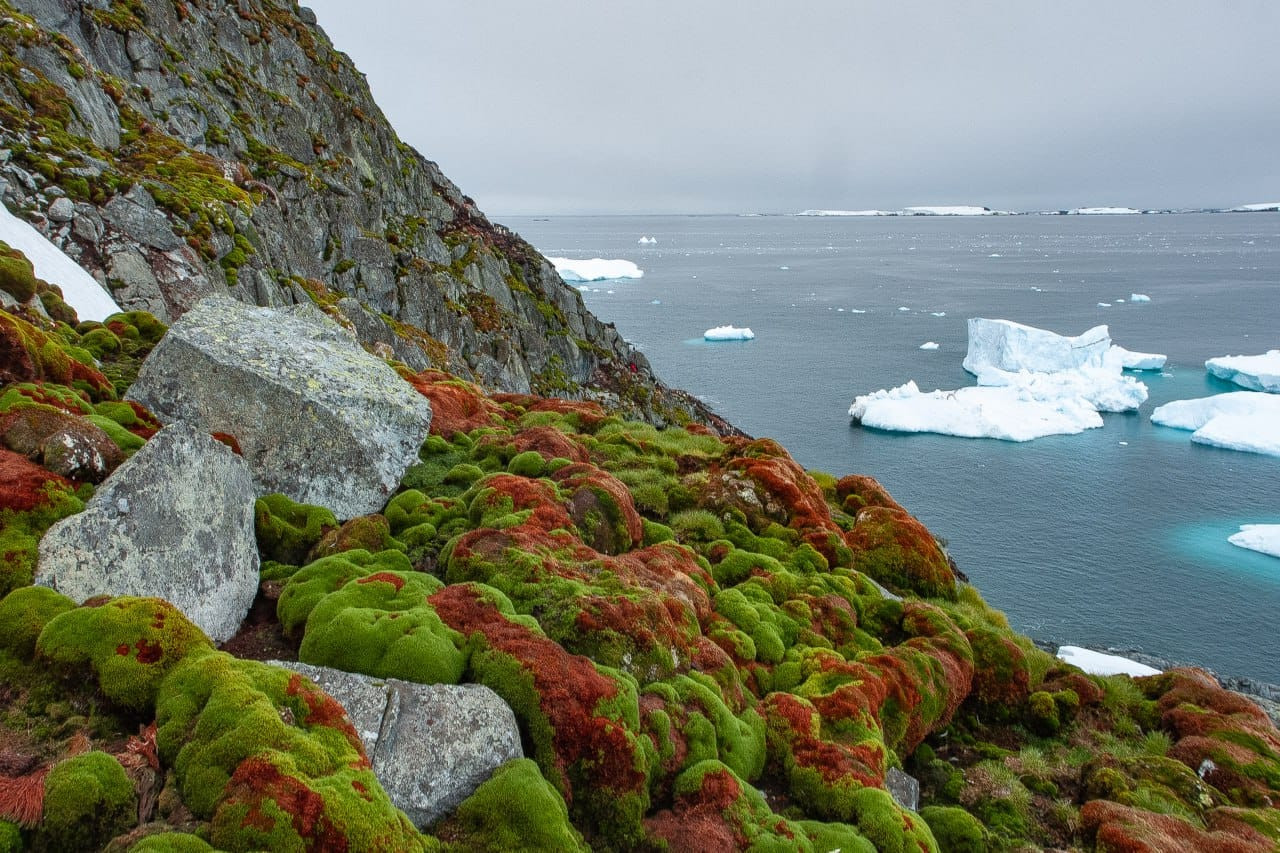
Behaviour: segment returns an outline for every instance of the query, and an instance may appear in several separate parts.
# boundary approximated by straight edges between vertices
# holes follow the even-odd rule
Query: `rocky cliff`
[[[204,295],[221,292],[265,307],[312,301],[356,331],[366,347],[390,354],[412,368],[438,367],[495,389],[593,399],[656,423],[697,421],[730,429],[691,396],[667,388],[652,375],[646,359],[591,313],[538,252],[509,229],[492,223],[438,169],[395,135],[351,61],[331,45],[310,11],[286,0],[14,0],[0,3],[0,139],[4,202],[102,280],[122,306],[174,320]]]

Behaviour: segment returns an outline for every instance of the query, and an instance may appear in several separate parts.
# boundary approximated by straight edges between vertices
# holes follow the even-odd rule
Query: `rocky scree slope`
[[[407,387],[431,402],[430,433],[379,512],[348,519],[276,493],[256,500],[249,542],[260,565],[258,595],[246,623],[220,648],[173,603],[153,597],[102,594],[81,602],[31,582],[42,535],[108,497],[170,429],[128,394],[166,327],[143,311],[77,324],[48,286],[0,246],[0,288],[25,306],[0,314],[0,653],[0,851],[416,850],[963,851],[1275,851],[1280,841],[1280,733],[1260,709],[1195,669],[1142,678],[1089,676],[1036,648],[961,579],[934,538],[871,478],[804,471],[777,443],[628,421],[593,402],[493,393],[442,371],[391,365]],[[477,739],[517,728],[510,752],[488,758],[487,779],[429,812],[404,805],[368,736],[385,710],[366,717],[337,703],[334,670],[419,685],[467,685],[508,721]],[[431,788],[438,761],[416,757],[411,792]],[[227,462],[239,441],[223,433],[212,449]],[[197,571],[198,558],[179,558],[171,571]]]
[[[0,172],[4,202],[108,285],[118,304],[172,321],[204,295],[220,292],[267,307],[312,300],[357,332],[362,342],[417,369],[437,367],[497,389],[596,399],[658,424],[697,421],[732,430],[696,400],[657,381],[643,357],[585,308],[577,291],[565,285],[544,258],[512,231],[491,223],[439,170],[396,136],[349,58],[334,49],[309,10],[282,0],[0,0]]]

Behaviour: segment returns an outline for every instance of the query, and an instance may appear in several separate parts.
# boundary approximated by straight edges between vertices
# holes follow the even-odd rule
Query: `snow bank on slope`
[[[1160,670],[1120,656],[1106,654],[1074,646],[1061,646],[1056,654],[1059,659],[1078,667],[1088,674],[1104,676],[1108,675],[1125,674],[1132,676],[1145,676],[1161,674]]]
[[[101,320],[122,310],[91,275],[50,242],[33,227],[10,213],[4,206],[0,204],[0,239],[24,253],[33,265],[36,276],[60,287],[65,302],[75,310],[80,320]]]

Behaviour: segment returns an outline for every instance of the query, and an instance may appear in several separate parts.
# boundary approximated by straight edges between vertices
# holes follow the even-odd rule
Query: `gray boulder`
[[[425,685],[393,679],[381,679],[303,663],[274,661],[270,662],[307,676],[344,706],[363,743],[374,772],[393,803],[419,827],[426,827],[449,814],[502,764],[523,756],[518,726],[512,709],[493,691],[481,685]]]
[[[896,768],[890,768],[886,774],[885,781],[885,786],[897,804],[908,810],[917,811],[919,806],[920,792],[920,783],[915,778]]]
[[[260,494],[282,492],[297,501],[325,506],[343,519],[380,511],[429,433],[431,414],[429,403],[387,365],[364,351],[343,329],[310,304],[286,309],[257,308],[217,295],[203,300],[176,322],[146,360],[128,396],[149,408],[163,421],[186,420],[210,432],[232,434],[251,469]]]
[[[254,599],[258,584],[259,561],[254,530],[254,487],[247,465],[226,446],[191,425],[175,424],[162,429],[104,482],[80,513],[53,524],[40,542],[35,583],[52,588],[79,602],[103,594],[162,597],[175,605],[217,643],[234,635]]]

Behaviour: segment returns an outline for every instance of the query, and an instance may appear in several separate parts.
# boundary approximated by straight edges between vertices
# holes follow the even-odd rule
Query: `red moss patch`
[[[265,802],[272,801],[290,817],[294,830],[307,844],[308,849],[332,851],[342,853],[348,849],[348,837],[326,816],[324,796],[306,786],[298,779],[284,774],[265,758],[251,757],[240,764],[227,786],[227,796],[220,809],[233,808],[239,804],[247,807],[243,826],[271,833],[276,820],[261,809]]]
[[[474,429],[493,425],[494,421],[501,422],[505,416],[501,407],[488,398],[479,387],[459,379],[444,371],[429,369],[417,374],[404,375],[405,379],[421,394],[429,400],[432,410],[430,433],[448,438],[456,432],[469,432]]]
[[[1158,851],[1212,851],[1216,853],[1266,853],[1275,849],[1275,844],[1251,828],[1238,824],[1231,824],[1229,829],[1209,831],[1201,830],[1181,818],[1144,811],[1104,800],[1095,800],[1085,804],[1080,813],[1081,827],[1087,838],[1093,840],[1099,850],[1108,853],[1144,853]]]
[[[869,506],[877,506],[900,510],[905,509],[896,502],[879,482],[870,476],[860,475],[850,475],[840,479],[836,486],[836,494],[843,508],[853,516],[861,509]]]
[[[645,826],[651,836],[666,841],[672,849],[697,853],[712,853],[745,848],[747,841],[745,834],[730,822],[729,809],[741,795],[741,788],[731,773],[726,770],[707,772],[701,780],[701,786],[698,792],[679,797],[671,810],[661,812],[645,820]]]
[[[389,572],[377,572],[356,580],[357,584],[365,584],[379,582],[387,583],[393,586],[397,592],[402,589],[405,583],[404,578],[399,575]]]
[[[589,461],[589,455],[583,446],[574,441],[559,430],[552,427],[530,427],[520,431],[513,436],[513,446],[517,452],[536,451],[546,459],[565,458],[574,462],[583,463]]]
[[[492,399],[498,404],[522,409],[529,412],[552,412],[563,415],[574,415],[583,429],[589,432],[594,432],[601,422],[608,418],[608,414],[603,407],[596,403],[585,401],[574,401],[557,398],[543,398],[530,395],[501,393],[492,395]]]
[[[48,503],[50,499],[50,490],[57,489],[72,490],[72,483],[65,478],[52,473],[28,460],[25,456],[0,448],[0,508],[23,512],[29,511]]]
[[[870,506],[859,511],[854,528],[845,534],[846,543],[854,550],[854,567],[892,588],[929,597],[954,597],[956,577],[936,540],[923,524],[903,510],[880,506]]]
[[[299,698],[307,710],[303,722],[309,726],[319,726],[337,730],[342,733],[363,759],[361,767],[369,766],[361,740],[342,705],[313,683],[296,673],[291,675],[286,691],[286,695]]]
[[[643,538],[643,523],[627,487],[620,480],[588,463],[575,463],[560,469],[552,476],[568,496],[569,513],[592,547],[601,553],[619,554],[640,544]]]
[[[749,442],[735,442],[734,456],[727,464],[728,469],[745,475],[757,484],[765,511],[773,520],[789,525],[793,529],[815,532],[826,531],[839,532],[830,515],[830,509],[820,488],[799,464],[795,462],[781,445],[770,439],[760,439]]]

